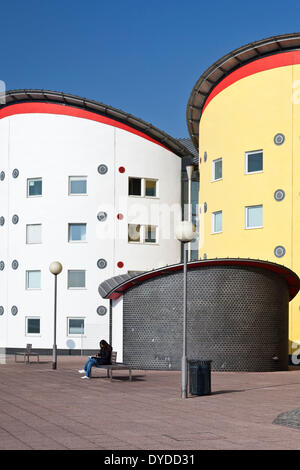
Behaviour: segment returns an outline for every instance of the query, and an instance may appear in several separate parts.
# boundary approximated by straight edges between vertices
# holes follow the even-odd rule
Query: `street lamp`
[[[55,261],[50,264],[49,269],[51,273],[55,276],[54,299],[54,334],[53,351],[52,368],[56,370],[57,360],[57,356],[56,335],[56,320],[57,300],[57,275],[60,274],[63,268],[60,262]]]
[[[182,398],[187,398],[187,328],[186,330],[187,322],[187,253],[186,244],[190,242],[195,238],[196,234],[196,230],[194,226],[191,221],[181,221],[176,228],[175,234],[177,239],[183,244],[184,264],[184,274],[183,297],[183,352],[182,356],[181,379],[181,394]]]
[[[194,169],[194,166],[192,165],[187,165],[186,168],[186,170],[188,178],[188,221],[191,222],[192,222],[192,177]],[[191,259],[191,245],[189,242],[188,249],[188,261],[192,260]]]

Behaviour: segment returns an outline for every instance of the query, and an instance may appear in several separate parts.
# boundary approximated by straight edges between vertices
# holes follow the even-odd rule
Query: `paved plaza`
[[[112,382],[107,379],[104,371],[99,371],[89,380],[82,380],[78,372],[86,358],[77,356],[58,357],[58,370],[52,370],[51,358],[40,356],[41,362],[28,364],[14,362],[14,357],[9,356],[6,364],[0,364],[0,449],[71,450],[213,450],[300,449],[300,370],[266,373],[212,372],[212,394],[208,396],[191,396],[185,400],[180,398],[181,377],[179,371],[133,371],[133,381],[129,382],[127,371],[116,371]],[[273,423],[281,414],[280,424]]]

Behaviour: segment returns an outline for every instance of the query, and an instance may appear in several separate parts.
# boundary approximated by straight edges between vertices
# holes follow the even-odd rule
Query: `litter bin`
[[[209,395],[211,392],[211,360],[189,360],[189,388],[190,394],[195,395]]]

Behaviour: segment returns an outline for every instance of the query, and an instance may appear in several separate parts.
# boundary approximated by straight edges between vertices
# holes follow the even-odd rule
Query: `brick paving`
[[[181,376],[178,371],[133,371],[133,381],[129,383],[127,371],[116,371],[113,383],[107,379],[104,371],[98,371],[92,379],[83,381],[76,370],[81,369],[86,357],[58,357],[58,370],[52,370],[51,358],[41,357],[41,363],[16,364],[13,357],[8,357],[7,364],[0,364],[0,450],[30,449],[41,450],[87,450],[94,449],[117,450],[213,450],[300,449],[300,430],[272,423],[280,414],[297,410],[300,402],[300,370],[291,370],[287,372],[257,373],[229,372],[212,372],[212,394],[208,396],[191,396],[185,400],[180,399]],[[297,412],[292,414],[294,421]]]

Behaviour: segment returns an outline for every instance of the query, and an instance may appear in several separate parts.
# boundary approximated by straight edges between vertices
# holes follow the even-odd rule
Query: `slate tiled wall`
[[[288,290],[286,282],[277,274],[258,268],[219,266],[188,270],[188,297],[187,354],[190,359],[212,359],[212,370],[227,371],[265,371],[286,370],[288,366]],[[146,281],[128,290],[124,295],[124,361],[136,368],[147,369],[167,369],[180,370],[182,350],[182,326],[183,272],[176,272]]]

